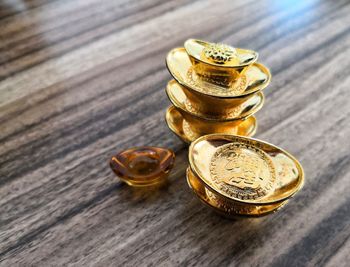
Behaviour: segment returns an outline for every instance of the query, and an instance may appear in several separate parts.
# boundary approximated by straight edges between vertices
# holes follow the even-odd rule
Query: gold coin
[[[274,165],[271,159],[265,152],[254,146],[247,143],[242,143],[235,142],[224,145],[217,150],[212,157],[210,164],[210,172],[212,180],[215,186],[231,198],[237,198],[243,200],[254,200],[267,195],[273,188],[275,181],[276,174]]]

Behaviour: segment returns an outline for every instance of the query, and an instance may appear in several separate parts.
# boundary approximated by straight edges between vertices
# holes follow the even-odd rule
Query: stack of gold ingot
[[[190,165],[187,170],[187,180],[188,184],[198,198],[207,205],[216,211],[228,217],[234,217],[238,215],[249,216],[261,216],[276,211],[287,203],[288,199],[301,189],[304,182],[304,172],[299,162],[291,155],[287,152],[271,144],[259,140],[241,136],[217,134],[211,134],[199,138],[192,143],[189,150],[189,159]]]
[[[169,82],[165,91],[173,105],[167,110],[166,119],[169,128],[184,141],[190,143],[202,135],[214,133],[233,134],[245,136],[251,136],[256,132],[257,122],[254,114],[263,107],[264,96],[261,91],[269,84],[271,75],[268,69],[263,65],[257,62],[258,54],[254,51],[236,48],[222,44],[213,44],[198,40],[190,39],[185,42],[184,48],[177,48],[170,51],[166,59],[167,66],[174,79]]]
[[[185,142],[191,143],[189,150],[189,161],[190,165],[187,170],[187,183],[199,199],[216,211],[228,217],[240,215],[247,216],[261,216],[275,211],[284,205],[296,192],[300,190],[304,182],[304,172],[299,162],[287,152],[271,144],[250,137],[256,132],[257,124],[254,114],[263,106],[264,96],[261,91],[269,84],[271,77],[269,70],[257,61],[258,54],[254,51],[235,48],[222,44],[213,44],[198,40],[191,39],[186,41],[183,48],[176,48],[169,52],[166,60],[168,69],[174,78],[167,85],[166,92],[173,105],[167,110],[166,119],[169,128]]]

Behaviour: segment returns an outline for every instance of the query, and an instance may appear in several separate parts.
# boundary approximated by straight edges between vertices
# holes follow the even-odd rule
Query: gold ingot
[[[187,182],[189,186],[197,197],[206,205],[213,209],[216,212],[226,217],[230,218],[234,218],[238,216],[261,216],[269,214],[275,212],[286,204],[288,200],[281,201],[273,204],[265,205],[261,205],[247,204],[228,200],[223,197],[214,191],[208,188],[202,180],[191,171],[190,167],[188,167],[186,172]]]
[[[210,96],[206,96],[198,98],[195,93],[182,86],[174,80],[170,80],[166,88],[167,96],[174,106],[196,117],[207,119],[226,121],[229,120],[245,118],[255,113],[262,108],[264,101],[264,96],[262,92],[258,92],[252,95],[243,102],[238,105],[235,105],[235,100],[222,98],[217,98]]]
[[[110,166],[114,173],[123,181],[132,186],[149,186],[164,183],[174,164],[175,159],[175,155],[173,151],[169,149],[160,147],[153,147],[149,146],[147,147],[134,147],[120,152],[113,156],[110,161]]]
[[[196,73],[205,78],[209,77],[214,83],[223,84],[228,86],[234,82],[245,71],[249,65],[253,64],[258,58],[258,53],[251,50],[236,48],[223,44],[211,43],[194,39],[189,39],[184,44],[185,50],[189,56]]]
[[[301,165],[294,157],[284,150],[276,146],[260,140],[239,136],[231,135],[214,134],[205,136],[199,138],[192,143],[189,149],[189,160],[191,168],[196,175],[202,180],[209,189],[229,201],[234,201],[247,204],[262,205],[268,205],[280,202],[288,199],[301,189],[304,182],[304,173]]]
[[[251,116],[243,120],[237,120],[225,122],[218,121],[208,120],[197,118],[181,110],[171,105],[167,110],[165,118],[168,126],[181,140],[187,143],[190,143],[195,140],[201,136],[212,133],[232,134],[246,136],[252,136],[255,134],[257,127],[257,121],[255,117]]]
[[[271,77],[269,70],[263,65],[259,63],[254,63],[246,67],[243,73],[230,82],[228,84],[223,78],[217,79],[213,79],[211,75],[206,76],[200,75],[192,64],[190,57],[184,48],[175,48],[169,52],[166,59],[167,67],[171,74],[177,82],[191,90],[205,96],[210,96],[224,98],[236,98],[236,105],[246,100],[245,98],[252,94],[265,88],[269,84]]]

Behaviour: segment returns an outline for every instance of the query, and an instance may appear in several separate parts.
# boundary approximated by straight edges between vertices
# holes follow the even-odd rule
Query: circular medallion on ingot
[[[272,190],[275,180],[275,168],[272,161],[266,153],[252,145],[239,143],[232,143],[223,146],[218,149],[212,157],[210,165],[210,173],[213,181],[217,188],[222,191],[231,198],[237,198],[243,200],[249,200],[261,198],[266,195]]]
[[[300,163],[290,154],[286,151],[278,147],[263,141],[257,139],[235,135],[219,134],[210,134],[201,137],[192,142],[189,149],[189,160],[191,168],[209,190],[227,201],[235,201],[241,203],[257,205],[268,205],[286,200],[294,195],[302,188],[304,181],[304,172]]]
[[[208,59],[218,64],[223,64],[226,62],[230,61],[238,56],[237,53],[236,49],[230,46],[223,44],[219,44],[211,43],[203,49],[203,55]]]

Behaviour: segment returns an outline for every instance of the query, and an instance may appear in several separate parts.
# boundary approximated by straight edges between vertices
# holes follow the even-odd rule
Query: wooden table
[[[349,266],[350,252],[350,11],[349,1],[200,1],[178,0],[169,1],[51,0],[9,0],[0,2],[0,221],[0,257],[2,266],[125,266],[224,266],[228,265],[251,266]],[[305,187],[287,206],[278,213],[257,219],[227,220],[215,214],[200,203],[188,188],[185,178],[187,163],[187,147],[172,134],[164,122],[165,109],[170,105],[163,89],[170,77],[164,63],[166,54],[171,48],[180,46],[190,37],[222,42],[259,51],[261,61],[269,67],[273,75],[272,84],[265,90],[266,104],[258,113],[259,127],[256,137],[283,147],[295,155],[303,164],[306,174]],[[118,180],[110,170],[108,163],[110,156],[122,149],[142,145],[154,145],[174,148],[178,157],[167,187],[153,191],[132,189]]]

